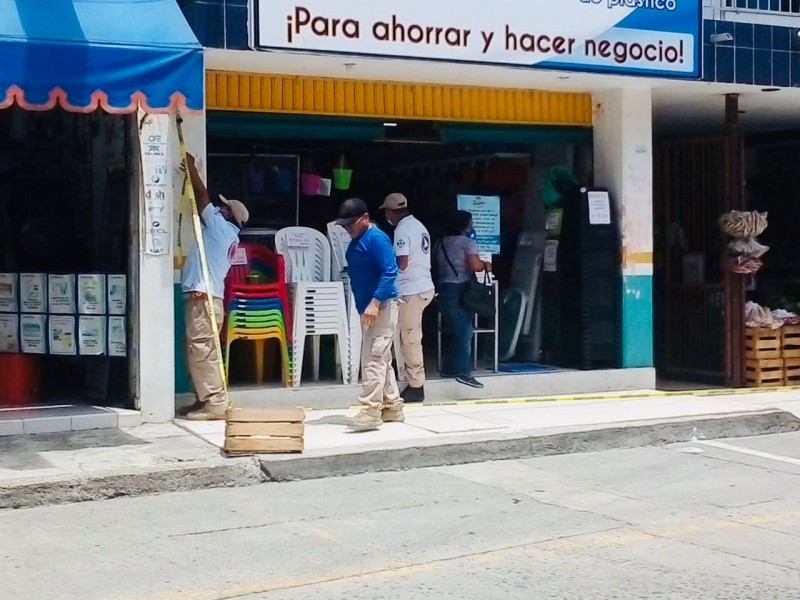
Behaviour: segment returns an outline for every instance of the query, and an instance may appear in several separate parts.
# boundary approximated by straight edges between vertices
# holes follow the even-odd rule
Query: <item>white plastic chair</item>
[[[348,318],[348,326],[349,338],[347,363],[345,367],[349,371],[351,383],[358,383],[361,367],[361,355],[362,333],[361,322],[355,305],[355,301],[350,288],[347,267],[346,252],[351,239],[346,230],[334,222],[327,223],[328,238],[330,242],[332,263],[331,268],[332,279],[342,281],[344,286],[345,300]]]
[[[323,282],[331,280],[331,247],[325,236],[315,229],[304,227],[289,227],[279,230],[275,235],[275,243],[276,251],[284,257],[286,265],[287,283],[293,283],[304,281]]]
[[[293,386],[298,387],[301,382],[306,336],[312,336],[313,368],[313,381],[319,381],[320,335],[337,335],[338,361],[349,361],[349,334],[343,282],[330,280],[331,268],[331,245],[323,234],[313,229],[304,227],[289,227],[278,231],[275,236],[276,251],[283,256],[286,264],[286,275],[293,306]],[[343,381],[346,385],[350,380],[350,369],[341,369]]]

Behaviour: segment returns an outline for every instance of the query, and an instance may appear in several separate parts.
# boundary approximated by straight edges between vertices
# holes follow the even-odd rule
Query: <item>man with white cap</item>
[[[394,249],[399,271],[396,283],[400,299],[398,326],[403,362],[401,366],[408,385],[401,394],[405,402],[424,402],[425,370],[424,366],[422,320],[424,311],[434,298],[434,285],[431,275],[431,240],[429,232],[423,224],[410,213],[406,196],[400,193],[392,193],[387,196],[380,208],[384,210],[387,222],[396,228],[394,238]]]
[[[187,154],[187,170],[195,193],[198,211],[201,217],[203,241],[205,246],[211,290],[207,290],[202,272],[199,249],[196,245],[188,257],[182,275],[186,332],[186,353],[188,366],[198,402],[182,411],[188,420],[223,420],[229,403],[221,373],[220,363],[207,304],[207,294],[211,296],[218,330],[222,328],[224,317],[224,282],[239,244],[239,229],[249,220],[249,212],[243,203],[237,200],[229,200],[219,194],[217,206],[213,203],[205,186],[198,173],[193,155]]]

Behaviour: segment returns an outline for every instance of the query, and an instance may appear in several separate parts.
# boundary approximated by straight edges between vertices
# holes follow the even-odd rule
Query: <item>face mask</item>
[[[467,231],[466,236],[469,238],[474,240],[477,238],[477,234],[475,229],[476,228],[472,227]]]

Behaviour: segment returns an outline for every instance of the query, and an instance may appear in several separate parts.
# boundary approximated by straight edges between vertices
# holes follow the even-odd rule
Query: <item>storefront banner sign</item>
[[[475,240],[479,250],[483,254],[497,254],[501,253],[500,234],[500,196],[481,196],[459,195],[457,201],[458,209],[467,211],[471,213],[476,234]]]
[[[101,274],[80,274],[78,277],[78,312],[87,315],[102,315],[106,313],[106,276]]]
[[[18,308],[19,291],[17,274],[13,273],[0,273],[0,311],[7,312],[16,312]]]
[[[106,354],[106,317],[102,316],[81,316],[79,319],[79,351],[80,355],[91,356],[97,356]]]
[[[20,276],[20,304],[21,312],[26,313],[46,313],[48,305],[47,298],[47,275],[42,273],[22,273]]]
[[[22,352],[28,354],[46,354],[47,331],[46,328],[47,323],[47,319],[46,315],[38,314],[23,314],[20,318],[20,332]]]
[[[114,357],[125,357],[127,353],[126,334],[126,321],[125,317],[111,316],[108,320],[108,355]]]
[[[75,334],[76,320],[74,316],[53,315],[49,319],[49,344],[50,354],[57,355],[76,355],[76,338]]]
[[[168,186],[170,186],[168,144],[170,119],[168,115],[148,115],[142,120],[139,134],[140,138],[144,201],[144,253],[151,255],[165,255],[169,253],[171,244],[170,223],[172,216],[168,211]]]
[[[127,302],[127,280],[126,275],[113,274],[108,276],[107,280],[108,296],[108,312],[112,315],[125,315]]]
[[[401,3],[390,0],[337,0],[253,0],[253,39],[255,48],[466,62],[475,63],[682,77],[700,77],[701,23],[702,4],[696,0],[497,0],[466,5],[457,0],[407,0]]]
[[[57,314],[72,314],[76,312],[76,302],[75,275],[50,274],[48,277],[48,298],[49,312]]]
[[[19,316],[16,314],[0,314],[0,353],[18,353],[20,348],[19,339]]]

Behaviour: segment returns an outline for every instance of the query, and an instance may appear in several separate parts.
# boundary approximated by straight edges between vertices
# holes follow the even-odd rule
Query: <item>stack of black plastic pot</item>
[[[550,345],[545,338],[545,359],[560,366],[582,369],[617,368],[621,366],[622,346],[622,285],[620,237],[617,214],[611,197],[605,214],[610,222],[590,222],[589,192],[605,192],[576,187],[564,195],[563,214],[555,270],[543,273],[543,293],[551,296],[547,304],[557,309],[556,323],[551,323]]]

